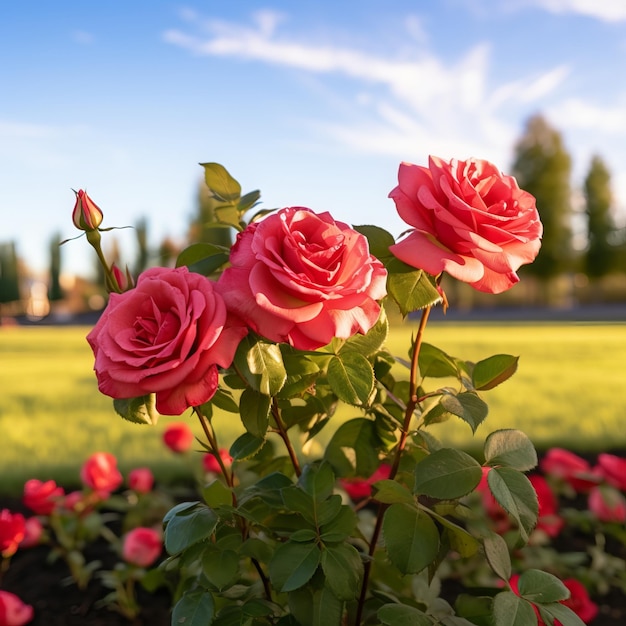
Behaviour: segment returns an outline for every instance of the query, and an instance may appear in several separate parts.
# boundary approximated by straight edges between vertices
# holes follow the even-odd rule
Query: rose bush
[[[173,591],[172,623],[195,625],[238,623],[315,626],[353,624],[486,624],[526,626],[537,624],[531,602],[541,614],[569,626],[580,626],[580,619],[564,603],[572,594],[554,573],[531,567],[521,573],[518,594],[508,581],[520,570],[519,547],[533,548],[538,520],[549,537],[558,511],[526,475],[538,462],[529,438],[516,428],[488,434],[480,460],[461,450],[444,446],[429,428],[454,417],[476,431],[488,416],[485,394],[515,374],[519,358],[504,353],[476,361],[455,357],[424,341],[431,308],[448,302],[441,281],[444,272],[483,291],[498,293],[517,283],[516,269],[536,258],[542,230],[533,198],[485,160],[447,161],[432,157],[428,168],[402,164],[392,198],[411,231],[399,241],[377,225],[349,226],[324,213],[301,207],[255,212],[259,191],[242,195],[239,183],[219,164],[202,164],[218,228],[230,227],[238,234],[232,249],[202,241],[180,252],[175,268],[153,268],[123,284],[101,252],[100,228],[86,232],[107,275],[110,302],[88,338],[94,352],[99,389],[113,397],[116,410],[131,421],[154,422],[153,397],[158,411],[178,415],[188,409],[203,429],[198,444],[215,463],[205,474],[198,499],[178,503],[163,518],[166,561],[149,580]],[[491,592],[460,595],[452,604],[437,595],[447,565],[470,562]],[[393,355],[386,345],[389,323],[386,310],[393,305],[405,316],[419,311],[419,321],[405,355]],[[466,500],[483,491],[501,511],[502,534],[496,533],[480,515],[469,515]],[[244,431],[223,455],[214,418],[217,411],[239,415]],[[107,577],[120,599],[135,574],[129,571]],[[345,406],[344,419],[334,417],[339,406]],[[323,446],[318,436],[331,425]]]
[[[400,166],[397,186],[390,194],[403,220],[413,227],[407,236],[391,247],[393,254],[406,263],[434,275],[445,272],[481,291],[492,293],[499,293],[510,288],[519,280],[516,271],[521,265],[532,262],[539,251],[542,228],[534,197],[519,188],[514,177],[504,175],[491,163],[478,159],[444,161],[437,157],[430,157],[428,168],[403,162]]]

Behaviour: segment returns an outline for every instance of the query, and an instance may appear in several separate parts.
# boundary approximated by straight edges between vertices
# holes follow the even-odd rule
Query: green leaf
[[[342,401],[355,406],[362,406],[368,403],[374,387],[374,376],[372,366],[364,355],[350,351],[333,357],[330,361],[328,367],[328,379],[331,389]]]
[[[199,589],[184,593],[180,600],[176,604],[173,609],[171,621],[171,625],[198,626],[207,626],[213,621],[215,608],[213,598],[209,592]]]
[[[211,404],[226,412],[237,413],[239,412],[239,407],[231,392],[218,386],[218,388],[209,402]]]
[[[398,305],[403,316],[409,313],[426,307],[441,302],[441,296],[433,283],[433,279],[423,270],[418,270],[393,257],[386,264],[388,272],[387,288],[389,294]]]
[[[326,585],[339,600],[351,600],[357,597],[360,589],[363,572],[363,563],[358,552],[351,544],[339,544],[338,545],[328,546],[321,553],[321,564],[326,580]]]
[[[236,580],[239,574],[239,558],[235,551],[229,550],[207,549],[204,553],[202,559],[202,571],[208,580],[218,591],[222,591]]]
[[[307,493],[317,502],[324,501],[332,495],[335,484],[335,476],[332,467],[329,463],[323,462],[322,463],[308,464],[303,468],[299,481],[302,488]]]
[[[549,573],[539,570],[533,569],[525,570],[518,580],[518,594],[533,603],[547,603],[558,602],[570,598],[570,592],[561,580]]]
[[[453,358],[437,347],[427,343],[423,343],[420,350],[418,361],[421,377],[459,377],[459,370]]]
[[[480,390],[488,390],[492,389],[509,378],[516,372],[518,364],[519,357],[503,354],[498,354],[477,362],[474,366],[472,373],[472,381],[475,389]]]
[[[467,495],[478,485],[482,477],[482,470],[480,464],[471,456],[459,450],[448,448],[442,448],[426,457],[415,466],[414,494],[421,494],[441,500],[454,499]]]
[[[537,619],[531,604],[513,593],[508,591],[504,591],[495,596],[493,604],[493,610],[494,626],[537,626]]]
[[[326,587],[314,590],[310,586],[289,592],[288,600],[290,612],[296,620],[295,624],[289,624],[289,626],[337,626],[341,625],[344,603],[340,600]]]
[[[572,610],[568,607],[558,602],[537,606],[545,623],[550,623],[547,616],[559,621],[562,626],[584,626],[585,622]]]
[[[141,397],[122,399],[114,399],[113,404],[115,411],[123,418],[131,422],[141,424],[156,425],[160,414],[156,413],[154,396],[152,393]]]
[[[241,394],[239,406],[239,412],[244,426],[248,433],[258,438],[265,438],[269,424],[269,417],[271,398],[251,388],[246,388]]]
[[[309,389],[315,382],[320,373],[320,367],[307,355],[297,351],[287,344],[280,344],[283,362],[286,372],[286,379],[285,383],[278,394],[280,398],[290,398],[301,394]]]
[[[177,511],[169,518],[165,526],[164,541],[166,550],[170,555],[174,555],[199,542],[209,538],[213,533],[216,527],[218,519],[216,514],[208,507],[200,503]]]
[[[384,479],[376,482],[372,484],[373,489],[372,496],[376,501],[388,504],[399,503],[403,503],[411,505],[415,503],[415,498],[409,490],[395,480]]]
[[[176,267],[186,266],[190,271],[201,274],[205,276],[209,276],[215,272],[229,260],[229,252],[222,247],[214,244],[206,243],[197,243],[191,245],[183,250],[179,255],[176,262]]]
[[[267,342],[249,333],[240,343],[235,354],[234,363],[239,372],[243,375],[253,389],[267,396],[274,396],[280,391],[286,380],[286,373],[280,348],[277,344]]]
[[[382,606],[377,612],[377,616],[381,623],[388,626],[433,626],[433,620],[423,612],[416,608],[401,604],[390,603]]]
[[[459,553],[459,555],[465,558],[472,556],[478,552],[480,545],[477,539],[466,530],[446,518],[431,511],[431,516],[445,529],[446,537],[450,544],[450,548]]]
[[[217,163],[199,163],[205,169],[205,182],[214,196],[223,201],[238,202],[241,194],[241,186],[230,174],[223,166]]]
[[[261,192],[258,190],[254,190],[243,195],[239,200],[237,208],[240,213],[244,213],[255,206],[258,202],[261,196]]]
[[[424,569],[437,558],[439,547],[439,533],[435,524],[427,514],[405,504],[392,504],[385,512],[383,522],[383,532],[386,551],[392,563],[399,569],[402,574],[414,574]]]
[[[494,466],[501,465],[515,469],[519,471],[528,471],[537,466],[538,459],[536,451],[531,441],[526,434],[521,431],[513,429],[502,429],[491,433],[487,436],[484,446],[484,453],[486,464]]]
[[[370,253],[383,262],[390,260],[394,258],[389,249],[391,245],[395,245],[395,240],[392,234],[380,227],[372,225],[360,225],[352,227],[367,238]]]
[[[326,447],[324,458],[330,462],[339,477],[352,476],[369,477],[378,467],[380,463],[377,451],[380,441],[377,435],[374,422],[364,418],[356,418],[343,423],[337,430]]]
[[[269,573],[273,586],[282,592],[292,591],[301,587],[310,580],[319,565],[321,556],[320,551],[315,543],[297,543],[287,542],[277,548],[269,565]]]
[[[345,541],[353,532],[357,525],[358,520],[356,514],[352,508],[344,505],[339,507],[336,513],[328,522],[320,523],[319,534],[323,542],[327,544]]]
[[[233,443],[230,448],[229,453],[234,460],[242,460],[250,458],[256,454],[263,446],[265,442],[265,438],[255,436],[248,432],[246,432],[239,436]]]
[[[214,479],[209,484],[202,487],[202,495],[205,502],[209,507],[214,508],[221,506],[230,506],[233,502],[233,493],[220,479]]]
[[[507,581],[511,578],[511,560],[508,546],[505,540],[499,535],[495,533],[489,533],[484,539],[483,544],[486,558],[491,568],[502,580]]]
[[[448,412],[460,418],[469,424],[474,433],[478,427],[486,417],[488,413],[488,405],[473,392],[463,392],[456,394],[444,393],[440,400],[441,406]]]
[[[514,469],[503,467],[505,468],[492,468],[487,475],[487,480],[489,488],[497,502],[515,519],[519,527],[521,537],[524,542],[528,542],[528,536],[536,525],[538,513],[538,502],[536,492],[527,477]]]
[[[363,356],[368,357],[373,354],[382,347],[388,335],[389,329],[389,323],[384,308],[381,307],[381,312],[377,323],[364,335],[356,334],[349,338],[339,350],[340,355],[350,351],[357,352]]]

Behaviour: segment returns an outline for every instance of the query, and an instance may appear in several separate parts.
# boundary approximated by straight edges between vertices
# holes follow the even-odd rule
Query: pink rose
[[[5,557],[11,557],[17,550],[25,535],[25,520],[23,515],[19,513],[13,513],[7,509],[0,510],[0,556]]]
[[[123,478],[117,467],[117,460],[113,454],[104,452],[96,452],[88,458],[81,468],[80,475],[81,482],[87,487],[95,491],[110,493],[114,491],[122,484]]]
[[[570,598],[561,602],[566,606],[572,610],[582,621],[588,624],[595,618],[598,613],[598,606],[590,599],[586,588],[582,583],[575,579],[565,579],[563,582],[570,592]],[[555,626],[561,623],[555,620]]]
[[[607,483],[620,490],[626,491],[626,459],[610,454],[602,453],[598,455],[596,471]]]
[[[77,229],[85,231],[94,231],[99,227],[103,220],[103,214],[100,209],[87,194],[85,190],[81,190],[75,192],[76,200],[72,215],[73,223]]]
[[[24,537],[19,546],[21,548],[29,548],[38,545],[44,532],[43,526],[38,517],[31,517],[26,519],[25,518]]]
[[[138,493],[144,494],[151,491],[154,483],[154,475],[150,469],[141,467],[142,468],[136,468],[130,471],[128,475],[128,482],[129,488]]]
[[[32,606],[26,604],[16,595],[7,591],[0,590],[0,626],[24,626],[33,620],[34,614],[34,610]]]
[[[398,178],[399,184],[390,193],[401,218],[413,228],[405,238],[390,247],[391,252],[402,261],[435,276],[445,272],[483,292],[499,293],[512,287],[519,279],[515,271],[522,265],[532,262],[539,252],[542,227],[533,196],[519,188],[514,177],[504,175],[492,164],[485,160],[449,161],[430,156],[428,168],[401,162]]]
[[[194,440],[194,434],[190,427],[184,422],[171,422],[166,428],[163,433],[163,440],[165,445],[171,450],[176,453],[184,453],[190,449]]]
[[[537,495],[539,512],[537,524],[536,528],[544,532],[550,537],[556,537],[562,529],[565,523],[563,519],[558,515],[558,502],[547,481],[541,476],[535,474],[528,477]]]
[[[202,461],[203,463],[203,469],[207,472],[218,474],[222,471],[218,461],[213,453],[206,453],[203,457]],[[227,449],[223,448],[219,450],[219,454],[222,461],[227,468],[231,466],[233,460]]]
[[[378,320],[380,309],[378,301],[386,295],[386,271],[383,265],[369,253],[367,238],[343,223],[334,221],[329,213],[317,214],[307,208],[293,207],[280,210],[249,226],[238,235],[230,256],[231,266],[224,271],[217,285],[228,308],[240,316],[257,333],[275,342],[287,342],[298,349],[313,350],[327,344],[335,337],[348,338],[357,333],[366,333]]]
[[[373,474],[366,479],[356,477],[352,478],[344,478],[340,479],[340,484],[352,500],[356,501],[370,497],[372,490],[372,486],[375,482],[389,478],[391,470],[391,466],[387,464],[381,464]]]
[[[44,482],[37,479],[30,479],[24,484],[23,503],[35,513],[39,515],[49,515],[55,507],[58,501],[64,497],[64,489],[51,480]]]
[[[599,486],[594,488],[589,492],[588,501],[588,505],[589,509],[599,521],[613,523],[622,523],[626,522],[626,498],[618,491],[614,488],[609,486]]]
[[[587,492],[592,487],[598,484],[599,480],[597,475],[594,474],[588,462],[581,457],[565,449],[559,448],[551,448],[542,459],[540,465],[541,470],[549,477],[560,479],[570,484],[576,492]]]
[[[218,366],[229,367],[237,346],[248,330],[228,317],[222,297],[214,290],[214,283],[202,275],[190,272],[184,267],[173,269],[156,267],[146,270],[139,278],[135,288],[120,294],[112,293],[107,307],[87,337],[95,356],[95,368],[100,392],[115,398],[132,398],[156,393],[156,410],[162,414],[179,415],[189,407],[208,402],[218,387]]]
[[[122,555],[124,560],[129,563],[141,567],[149,567],[157,560],[162,551],[162,543],[161,536],[155,529],[144,527],[139,527],[130,531],[124,536],[122,550]]]

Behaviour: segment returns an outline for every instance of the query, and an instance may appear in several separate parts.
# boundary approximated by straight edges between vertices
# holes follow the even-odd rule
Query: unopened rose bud
[[[89,232],[98,229],[103,219],[103,214],[100,209],[87,194],[84,190],[80,189],[76,194],[76,202],[74,207],[72,216],[73,222],[77,229]]]
[[[125,274],[114,262],[111,266],[111,277],[108,279],[111,284],[109,286],[109,291],[121,293],[130,289],[134,286],[134,281],[127,267]]]

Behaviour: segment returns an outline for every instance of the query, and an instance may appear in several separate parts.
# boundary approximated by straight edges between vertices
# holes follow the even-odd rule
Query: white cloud
[[[569,99],[560,104],[553,112],[554,119],[558,119],[560,124],[568,127],[587,130],[593,130],[609,134],[626,134],[626,94],[620,103],[612,106],[600,106],[575,98]]]
[[[626,20],[626,0],[533,0],[534,4],[547,11],[558,14],[570,13],[579,14],[594,18],[608,22],[617,22]]]

